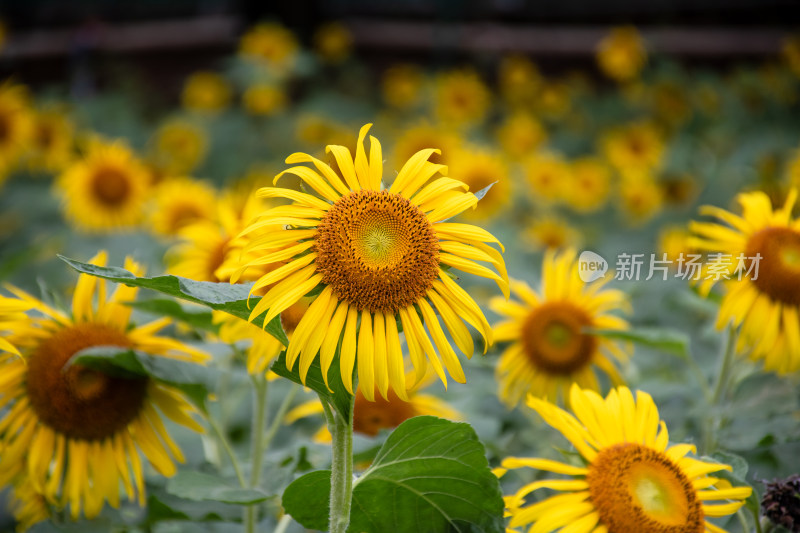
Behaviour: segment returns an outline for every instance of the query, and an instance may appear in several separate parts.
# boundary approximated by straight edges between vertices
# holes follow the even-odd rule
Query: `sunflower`
[[[227,108],[230,102],[232,89],[228,81],[217,73],[209,71],[201,71],[193,74],[186,80],[182,93],[182,104],[188,110],[202,113],[215,114]]]
[[[10,356],[6,354],[15,354],[19,355],[19,351],[6,337],[7,332],[14,329],[16,324],[24,322],[28,319],[25,312],[30,309],[32,305],[14,298],[4,297],[0,294],[0,331],[3,335],[0,338],[0,363]]]
[[[314,42],[315,48],[319,56],[325,61],[332,64],[337,64],[342,62],[349,57],[353,44],[353,37],[350,31],[343,24],[336,22],[330,22],[319,27],[314,34]]]
[[[595,367],[607,374],[614,384],[622,383],[622,379],[613,361],[621,362],[627,360],[628,354],[618,343],[584,330],[589,328],[623,330],[628,328],[627,322],[614,313],[630,309],[625,294],[618,290],[603,288],[610,276],[587,284],[580,279],[575,250],[569,249],[558,255],[551,251],[546,253],[543,263],[541,289],[537,292],[523,282],[512,282],[512,291],[521,301],[506,301],[496,298],[490,301],[490,308],[506,319],[493,327],[496,341],[512,341],[500,358],[497,368],[497,378],[500,383],[500,399],[510,406],[518,405],[527,393],[555,401],[565,393],[565,387],[573,383],[596,390],[601,389],[595,373]]]
[[[248,30],[241,38],[239,49],[239,53],[243,56],[263,63],[280,71],[286,69],[294,60],[298,52],[299,46],[295,35],[288,29],[277,23],[266,22],[257,24]]]
[[[504,151],[512,158],[519,159],[537,150],[547,140],[547,133],[542,124],[531,113],[519,111],[508,116],[497,130],[497,138]]]
[[[20,158],[28,147],[32,132],[32,113],[29,107],[27,87],[6,82],[0,86],[0,186],[4,182],[8,175],[19,163]]]
[[[175,473],[174,459],[183,463],[182,453],[169,436],[158,411],[176,423],[200,432],[203,428],[190,416],[196,411],[177,390],[147,378],[123,378],[78,365],[65,366],[74,354],[89,347],[113,345],[140,350],[151,355],[204,363],[207,355],[176,340],[155,335],[170,323],[166,318],[136,327],[130,325],[131,308],[123,303],[133,300],[138,289],[121,285],[106,299],[106,283],[90,275],[81,275],[75,288],[70,316],[49,306],[18,289],[10,288],[14,295],[42,314],[14,327],[10,340],[20,348],[22,358],[6,359],[0,384],[0,446],[4,450],[0,460],[0,484],[7,484],[22,475],[27,475],[34,488],[59,507],[69,504],[71,516],[75,519],[83,512],[88,519],[98,515],[105,501],[118,508],[120,482],[130,500],[137,492],[140,505],[145,503],[145,488],[139,449],[159,473],[169,477]],[[141,274],[141,268],[127,258],[124,267],[135,274]],[[91,262],[105,267],[106,254],[101,251]]]
[[[505,497],[511,528],[533,524],[529,531],[557,531],[579,533],[609,532],[618,533],[727,533],[706,518],[726,516],[736,512],[753,490],[749,487],[731,487],[725,482],[707,474],[732,469],[727,465],[689,457],[689,452],[696,453],[695,446],[690,444],[670,445],[666,424],[660,420],[657,408],[649,394],[637,390],[636,399],[627,387],[615,388],[604,398],[592,390],[583,390],[575,383],[570,390],[570,404],[575,415],[541,399],[529,395],[528,405],[543,417],[546,423],[562,433],[577,450],[585,463],[579,466],[547,459],[508,457],[501,463],[504,469],[528,468],[567,475],[571,479],[545,479],[526,484],[515,495]],[[523,505],[529,494],[543,488],[562,492],[527,506]],[[708,502],[727,501],[718,505]]]
[[[664,257],[664,254],[671,265],[677,266],[682,253],[685,259],[689,254],[695,253],[688,243],[691,234],[685,226],[668,226],[661,230],[658,237],[657,248],[659,257]]]
[[[560,154],[552,152],[537,152],[527,158],[523,163],[524,176],[530,187],[533,194],[538,201],[545,204],[562,200],[567,192],[565,188],[570,183],[570,167]]]
[[[570,165],[571,169],[568,191],[564,198],[566,203],[577,212],[587,213],[595,211],[602,207],[607,202],[611,188],[611,172],[608,166],[598,158],[590,156],[585,156],[572,161]]]
[[[479,208],[473,211],[465,211],[461,216],[466,219],[477,220],[486,220],[495,216],[509,204],[510,198],[510,183],[508,167],[502,157],[488,149],[475,146],[471,146],[457,151],[449,165],[449,174],[464,182],[472,191],[477,192],[491,185],[491,188],[482,199]]]
[[[448,165],[450,156],[457,152],[461,143],[459,136],[452,129],[433,125],[427,122],[421,122],[399,133],[395,140],[391,159],[394,170],[398,170],[415,154],[429,146],[437,146],[442,153],[432,153],[428,161],[438,164]]]
[[[191,121],[184,119],[173,119],[166,122],[157,129],[151,140],[151,158],[166,174],[176,176],[185,175],[197,167],[205,158],[208,148],[208,137],[206,132],[203,128]]]
[[[601,41],[597,49],[597,62],[603,72],[609,77],[620,82],[629,82],[637,77],[647,61],[647,55],[644,43],[638,31],[633,27],[619,27],[612,30],[610,34]]]
[[[572,107],[572,97],[570,87],[568,83],[561,81],[549,81],[542,84],[535,102],[535,111],[545,118],[553,120],[563,119],[568,114]]]
[[[425,82],[425,77],[424,73],[419,66],[412,64],[398,64],[390,67],[383,74],[381,82],[383,99],[389,106],[399,109],[407,109],[413,107],[418,104],[421,98],[422,89]]]
[[[619,187],[621,202],[619,206],[631,223],[638,224],[648,221],[659,213],[664,203],[664,193],[658,182],[647,172],[643,172],[634,169],[624,174]]]
[[[438,397],[420,392],[431,384],[435,378],[430,372],[418,385],[407,391],[408,400],[403,400],[390,390],[388,398],[384,399],[373,393],[375,400],[368,400],[359,389],[356,393],[353,414],[353,432],[374,438],[382,430],[391,430],[410,418],[428,415],[458,421],[463,419],[462,415]],[[285,420],[288,425],[299,419],[314,415],[319,416],[323,415],[323,407],[320,401],[316,399],[298,406],[288,413]],[[331,435],[325,425],[314,436],[314,441],[326,443],[331,441]],[[413,377],[409,375],[406,380],[414,381]]]
[[[526,241],[531,244],[533,250],[548,249],[559,249],[577,246],[581,241],[581,237],[580,232],[570,225],[569,222],[559,217],[550,215],[546,215],[537,218],[528,224],[524,231],[523,236]]]
[[[74,158],[73,150],[74,128],[72,123],[63,111],[55,108],[49,108],[34,113],[31,139],[27,156],[27,162],[31,169],[49,172],[61,172]]]
[[[660,123],[665,124],[674,129],[690,119],[692,112],[688,94],[684,86],[674,81],[660,81],[652,86],[652,103],[655,116],[659,119]]]
[[[665,142],[661,133],[656,126],[648,122],[638,122],[614,128],[603,135],[600,140],[601,149],[608,162],[620,172],[628,171],[633,169],[650,170],[656,170],[661,166],[665,151]]]
[[[284,90],[276,84],[258,83],[247,88],[242,97],[242,103],[246,111],[250,114],[256,116],[271,116],[281,111],[286,105],[286,95]]]
[[[184,177],[168,179],[155,187],[153,195],[153,209],[149,219],[154,233],[164,236],[174,236],[183,228],[197,221],[210,220],[216,216],[216,192],[212,186],[204,182]]]
[[[488,112],[491,104],[491,95],[489,90],[476,72],[470,69],[448,71],[439,75],[436,84],[435,110],[437,115],[442,122],[456,126],[472,125],[481,122]]]
[[[30,530],[35,524],[50,519],[52,514],[50,507],[43,494],[35,489],[32,484],[26,477],[22,477],[20,481],[16,481],[10,494],[9,509],[12,513],[17,524],[17,529],[18,533],[23,533]]]
[[[504,58],[500,63],[498,74],[498,84],[499,92],[510,107],[530,106],[535,100],[542,81],[541,76],[535,64],[527,57],[520,55],[512,55]]]
[[[146,167],[122,141],[110,142],[92,140],[84,157],[73,162],[57,179],[55,185],[63,197],[65,217],[80,230],[90,232],[105,232],[131,228],[141,221],[148,195],[150,175]]]
[[[796,149],[793,153],[791,158],[787,164],[786,173],[789,187],[800,189],[800,149]]]
[[[461,365],[436,315],[435,306],[459,349],[469,357],[473,351],[472,339],[462,320],[479,330],[487,346],[492,342],[491,330],[479,307],[442,267],[446,266],[494,280],[507,292],[507,278],[501,254],[487,243],[500,243],[492,235],[478,227],[444,221],[477,204],[477,199],[461,181],[445,177],[429,180],[447,168],[427,161],[435,149],[420,150],[401,168],[390,188],[382,190],[383,162],[380,142],[372,136],[369,157],[363,147],[369,124],[360,130],[355,157],[344,147],[331,145],[326,148],[335,157],[342,178],[327,164],[307,154],[297,153],[287,158],[287,164],[312,162],[317,171],[305,166],[293,166],[276,177],[276,182],[285,172],[297,175],[320,196],[267,186],[258,191],[259,196],[289,198],[293,204],[266,210],[244,233],[253,241],[243,250],[260,253],[261,257],[245,263],[235,277],[253,267],[278,266],[274,271],[259,278],[252,290],[276,283],[252,309],[251,320],[265,313],[265,324],[312,290],[321,290],[298,325],[287,349],[287,367],[291,369],[299,359],[299,372],[303,381],[318,352],[325,380],[341,337],[340,364],[342,381],[349,392],[353,392],[353,369],[357,359],[361,392],[372,402],[376,389],[385,400],[390,386],[401,399],[408,399],[398,327],[401,323],[417,377],[424,375],[428,357],[441,381],[446,384],[445,368],[457,382],[466,382]],[[284,230],[258,233],[262,227],[285,225]],[[500,271],[500,275],[475,261],[485,261]]]
[[[732,279],[724,282],[726,290],[718,314],[717,327],[721,329],[731,323],[736,327],[742,326],[737,348],[739,352],[748,349],[753,360],[764,360],[764,368],[783,374],[793,373],[800,368],[800,221],[790,215],[798,192],[793,188],[782,208],[773,210],[770,200],[763,192],[742,193],[736,197],[744,212],[739,216],[714,206],[703,206],[700,213],[714,217],[724,223],[692,222],[690,228],[694,235],[688,243],[699,250],[721,254],[707,262],[700,288],[705,295],[720,277],[708,273],[721,272]]]

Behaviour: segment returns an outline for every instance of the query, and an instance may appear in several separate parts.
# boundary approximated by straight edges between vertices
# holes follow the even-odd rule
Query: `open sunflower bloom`
[[[81,275],[74,292],[71,315],[62,312],[13,287],[8,287],[19,300],[41,315],[12,323],[8,339],[23,356],[0,358],[0,486],[26,478],[35,492],[57,507],[69,505],[71,517],[76,518],[83,512],[87,518],[97,517],[106,501],[114,507],[120,506],[120,484],[130,500],[137,494],[141,506],[146,500],[140,450],[159,473],[168,477],[176,472],[174,461],[183,462],[183,455],[166,430],[162,415],[183,426],[199,431],[203,429],[192,417],[196,410],[177,390],[148,378],[124,378],[79,365],[65,366],[75,353],[92,346],[117,346],[144,351],[155,356],[202,362],[208,359],[207,355],[174,339],[156,335],[171,322],[164,318],[135,327],[130,326],[131,307],[121,303],[133,300],[138,289],[119,285],[107,299],[105,282],[88,275]],[[142,269],[128,259],[124,267],[139,276]],[[106,254],[101,252],[92,262],[103,267],[106,262]]]
[[[800,220],[793,218],[791,214],[798,192],[793,189],[782,208],[773,210],[770,200],[763,192],[744,193],[737,196],[744,212],[739,216],[714,206],[703,206],[701,213],[715,217],[726,224],[693,221],[689,228],[695,235],[688,240],[688,245],[698,250],[714,252],[702,273],[701,292],[707,293],[716,282],[723,280],[726,290],[719,310],[717,325],[720,329],[730,324],[741,329],[737,347],[738,351],[749,350],[752,360],[763,360],[765,369],[785,374],[800,370]]]
[[[244,251],[259,250],[262,256],[243,265],[240,270],[273,264],[278,267],[256,280],[252,291],[274,284],[252,310],[251,320],[265,313],[265,324],[307,294],[320,291],[298,324],[287,350],[287,366],[292,369],[299,358],[299,373],[303,380],[319,352],[322,375],[326,377],[341,340],[340,357],[341,380],[352,394],[355,362],[363,394],[372,402],[375,389],[386,399],[390,385],[399,398],[407,400],[407,387],[398,325],[402,327],[417,380],[424,376],[428,360],[441,380],[446,384],[445,369],[458,383],[466,380],[455,351],[449,343],[436,311],[459,349],[469,357],[473,352],[473,341],[464,321],[479,330],[487,347],[492,341],[492,331],[479,307],[445,270],[450,267],[495,280],[506,294],[509,286],[501,253],[487,243],[501,243],[482,228],[446,220],[476,205],[478,200],[461,180],[435,175],[447,173],[447,167],[427,161],[437,149],[420,150],[405,163],[388,189],[382,188],[383,162],[380,142],[373,136],[368,156],[363,144],[370,124],[360,130],[355,159],[346,147],[330,145],[327,150],[335,159],[338,170],[307,154],[297,153],[287,157],[286,164],[311,163],[315,167],[294,166],[275,177],[276,183],[286,172],[299,176],[316,195],[274,187],[261,188],[257,194],[263,197],[283,197],[293,204],[269,209],[243,232],[252,240]],[[282,225],[285,229],[259,233],[260,228]],[[489,263],[498,272],[477,262]]]
[[[541,458],[506,458],[502,464],[503,469],[529,468],[566,475],[569,479],[545,479],[524,485],[515,495],[506,497],[506,507],[511,517],[510,528],[531,525],[528,532],[616,533],[726,533],[723,529],[707,521],[707,517],[719,517],[736,513],[753,490],[749,487],[731,487],[725,482],[708,474],[732,468],[728,465],[708,462],[687,456],[697,451],[691,443],[670,445],[668,432],[650,395],[638,390],[636,399],[627,387],[619,387],[604,398],[595,392],[573,385],[570,391],[570,403],[575,416],[550,403],[530,396],[527,402],[548,424],[562,433],[576,449],[586,464],[579,466]],[[561,492],[525,507],[526,497],[541,488]]]

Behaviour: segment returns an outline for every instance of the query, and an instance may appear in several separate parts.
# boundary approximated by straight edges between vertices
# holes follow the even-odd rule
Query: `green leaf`
[[[151,289],[173,297],[197,303],[228,313],[248,321],[251,307],[248,306],[248,298],[251,284],[233,284],[196,281],[177,276],[168,275],[152,277],[137,277],[127,270],[117,267],[102,267],[73,260],[60,255],[58,257],[78,272],[98,277],[130,286]],[[280,323],[280,317],[274,317],[264,329],[284,344],[288,346],[288,340]],[[263,318],[256,318],[252,323],[263,327]],[[250,305],[255,306],[259,298],[250,298]]]
[[[201,308],[197,309],[185,307],[173,300],[165,299],[150,299],[141,301],[126,302],[127,305],[138,310],[157,315],[164,316],[176,319],[197,329],[216,333],[220,328],[212,322],[212,313]]]
[[[471,426],[428,416],[422,416],[407,420],[390,435],[378,453],[372,465],[354,484],[349,533],[417,532],[422,531],[500,533],[504,531],[503,518],[504,505],[497,478],[491,473],[483,446]],[[283,505],[286,511],[305,527],[326,530],[329,512],[330,471],[318,471],[302,476],[289,485],[283,495]]]
[[[261,502],[274,497],[257,488],[242,488],[234,483],[220,477],[195,471],[181,471],[168,480],[166,487],[168,493],[181,498],[196,501],[213,501],[231,504],[250,505]]]
[[[149,377],[170,385],[184,392],[189,399],[205,413],[205,403],[209,390],[209,369],[197,364],[149,354],[139,351],[117,346],[94,346],[75,353],[64,368],[77,364],[100,371],[107,374],[127,379]]]
[[[629,330],[601,329],[594,329],[588,330],[589,333],[611,339],[617,339],[631,342],[660,350],[685,359],[690,358],[690,340],[688,335],[674,330],[659,328],[637,328]]]
[[[340,413],[344,419],[349,419],[350,401],[351,396],[345,387],[341,379],[338,350],[328,371],[328,383],[330,389],[326,386],[322,376],[321,366],[318,357],[314,360],[309,369],[304,385],[316,392]],[[303,384],[299,374],[299,362],[296,361],[293,371],[286,368],[286,352],[282,351],[271,367],[271,370],[277,374],[299,384]]]

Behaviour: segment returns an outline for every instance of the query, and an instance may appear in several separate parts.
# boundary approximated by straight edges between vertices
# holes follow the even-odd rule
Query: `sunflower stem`
[[[708,409],[709,413],[704,427],[703,444],[703,452],[707,455],[713,453],[716,448],[716,434],[721,423],[721,419],[718,412],[720,405],[726,394],[731,377],[731,372],[736,351],[736,347],[737,329],[729,325],[724,346],[721,352],[720,361],[715,383],[709,403]]]
[[[329,533],[345,533],[349,525],[353,483],[353,456],[352,452],[353,430],[353,410],[355,396],[350,396],[350,404],[349,415],[346,420],[337,410],[326,407],[326,417],[329,421],[329,430],[332,436],[332,460]]]
[[[262,444],[262,455],[266,453],[276,433],[283,423],[285,416],[292,404],[293,400],[300,388],[298,384],[292,383],[289,390],[278,409],[267,431]]]
[[[248,488],[255,488],[259,483],[263,463],[265,430],[268,393],[268,383],[264,375],[253,375],[252,379],[254,387],[253,405],[253,414],[251,452],[251,461],[252,469]],[[258,508],[256,504],[248,506],[245,510],[245,532],[254,533],[256,524],[258,520]]]
[[[215,417],[209,414],[207,418],[210,425],[219,442],[229,459],[231,463],[240,486],[244,488],[247,486],[246,481],[243,475],[237,458],[227,438],[224,433],[224,431]]]

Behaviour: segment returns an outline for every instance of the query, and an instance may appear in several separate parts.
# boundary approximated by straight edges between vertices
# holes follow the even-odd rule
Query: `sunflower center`
[[[11,136],[12,126],[12,117],[6,112],[0,112],[0,143],[4,143],[9,140]]]
[[[759,253],[761,257],[758,266],[758,277],[750,280],[761,291],[776,301],[795,306],[800,306],[800,232],[793,229],[781,227],[769,227],[752,235],[746,244],[745,257],[754,258]]]
[[[170,233],[174,233],[187,226],[191,223],[204,217],[203,214],[196,205],[187,203],[185,204],[181,204],[173,208],[170,219],[169,228]]]
[[[568,375],[582,368],[589,363],[596,348],[596,340],[594,336],[584,333],[583,329],[592,325],[590,317],[582,310],[567,302],[548,302],[536,308],[527,318],[523,326],[522,341],[524,351],[535,367],[551,374]]]
[[[55,133],[52,126],[48,124],[41,124],[36,128],[36,132],[35,139],[37,144],[41,149],[45,150],[49,148],[53,145],[55,138]]]
[[[615,533],[702,533],[705,529],[705,522],[701,504],[690,481],[684,472],[662,452],[634,443],[622,443],[601,450],[589,467],[587,478],[591,500],[599,513],[601,523]]]
[[[126,427],[139,413],[144,403],[147,384],[147,379],[127,379],[111,376],[90,368],[74,365],[64,369],[65,365],[74,354],[88,347],[108,345],[130,347],[132,343],[125,334],[106,325],[95,323],[84,323],[62,329],[41,343],[28,360],[27,390],[30,402],[39,419],[56,431],[72,438],[87,440],[101,440]]]
[[[127,177],[122,171],[112,168],[102,168],[94,174],[92,185],[92,189],[96,198],[102,203],[111,206],[117,206],[123,203],[128,197],[130,190],[130,184]]]
[[[375,437],[381,429],[392,429],[398,426],[404,421],[417,415],[413,405],[400,399],[391,389],[388,393],[388,400],[384,399],[376,392],[374,402],[368,401],[358,389],[355,399],[353,417],[353,427],[355,432]]]
[[[438,240],[427,218],[419,208],[402,196],[383,191],[362,190],[348,194],[334,204],[320,223],[316,237],[317,269],[323,276],[323,282],[331,287],[335,295],[359,310],[396,313],[399,309],[411,306],[426,294],[438,274]]]

